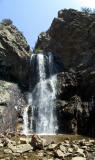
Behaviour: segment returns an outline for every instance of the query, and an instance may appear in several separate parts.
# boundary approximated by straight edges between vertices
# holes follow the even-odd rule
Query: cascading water
[[[28,106],[24,108],[23,117],[24,125],[23,134],[26,134],[27,136],[28,132]]]
[[[36,79],[37,83],[32,91],[32,92],[29,93],[29,99],[28,97],[29,102],[29,106],[30,104],[32,109],[31,119],[29,123],[28,120],[28,111],[27,113],[25,112],[23,117],[24,119],[24,126],[23,133],[27,132],[26,134],[31,133],[29,132],[40,134],[55,134],[57,131],[57,125],[56,108],[55,104],[56,94],[57,76],[52,74],[54,74],[54,64],[53,55],[50,53],[46,54],[48,55],[38,54],[33,54],[31,60],[31,65],[33,62],[33,65],[35,60],[36,62],[36,66],[34,65],[32,66],[34,71],[36,67],[36,70],[35,75],[32,76],[36,76],[35,81]],[[30,126],[29,124],[30,122]]]

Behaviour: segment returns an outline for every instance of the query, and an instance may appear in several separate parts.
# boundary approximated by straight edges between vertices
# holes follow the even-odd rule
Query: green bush
[[[42,51],[40,48],[36,48],[34,51],[36,54],[39,53],[43,52]]]
[[[11,23],[13,23],[11,19],[3,19],[1,23],[6,26],[11,25],[13,24]]]
[[[95,9],[93,7],[93,9],[85,7],[82,7],[81,10],[83,12],[86,14],[95,14]]]

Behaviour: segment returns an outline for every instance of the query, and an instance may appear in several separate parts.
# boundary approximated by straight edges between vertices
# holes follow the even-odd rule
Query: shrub
[[[4,19],[3,21],[2,19],[2,24],[6,26],[11,25],[12,25],[13,21],[12,23],[12,20],[8,19]]]
[[[34,51],[36,54],[39,53],[43,52],[42,51],[40,48],[36,48]]]
[[[81,11],[87,14],[92,12],[92,9],[91,8],[83,7],[82,6]]]
[[[93,7],[93,9],[85,7],[82,7],[81,10],[83,12],[86,14],[95,14],[95,9]]]

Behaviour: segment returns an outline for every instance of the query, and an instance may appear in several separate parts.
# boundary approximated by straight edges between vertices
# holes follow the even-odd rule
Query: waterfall
[[[28,133],[28,106],[24,108],[23,115],[23,120],[24,122],[23,121],[24,125],[23,134],[27,135]]]
[[[27,119],[25,120],[24,121],[24,126],[23,133],[25,133],[25,130],[28,134],[30,132],[40,134],[55,134],[57,131],[57,126],[56,107],[55,103],[56,97],[56,93],[57,77],[55,73],[54,75],[54,61],[52,53],[48,53],[47,55],[41,54],[36,54],[32,55],[31,60],[32,68],[33,66],[32,70],[34,70],[32,77],[34,77],[36,84],[32,90],[29,94],[28,99],[29,105],[31,105],[31,122],[27,122],[28,112],[25,111],[23,118]],[[27,124],[30,123],[30,125]],[[36,63],[33,62],[35,61]]]

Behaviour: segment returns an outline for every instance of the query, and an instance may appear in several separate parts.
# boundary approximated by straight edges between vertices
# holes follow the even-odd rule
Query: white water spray
[[[28,106],[24,108],[23,115],[23,122],[24,120],[23,124],[24,122],[23,134],[27,135],[28,133]]]
[[[38,80],[37,80],[38,82],[34,88],[32,92],[33,93],[29,93],[29,105],[31,105],[32,109],[31,121],[30,128],[28,128],[28,122],[27,120],[28,112],[23,114],[25,115],[22,117],[26,119],[25,121],[24,119],[24,132],[25,134],[25,130],[28,134],[31,130],[32,133],[43,134],[55,134],[57,131],[57,122],[55,101],[56,97],[56,89],[57,79],[56,75],[53,75],[54,65],[53,57],[51,53],[50,53],[46,56],[42,54],[34,55],[31,59],[31,63],[33,63],[32,58],[35,56],[36,58],[37,63],[36,64],[38,65],[33,67],[37,67],[37,72]],[[46,67],[48,71],[48,75],[47,77]]]

